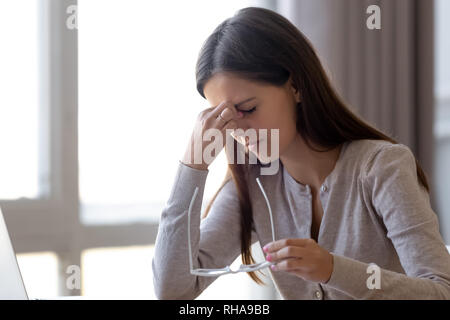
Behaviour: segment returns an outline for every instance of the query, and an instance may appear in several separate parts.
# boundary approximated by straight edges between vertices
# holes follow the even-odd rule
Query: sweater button
[[[322,298],[322,293],[318,290],[316,291],[315,291],[314,295],[316,299],[321,300]]]

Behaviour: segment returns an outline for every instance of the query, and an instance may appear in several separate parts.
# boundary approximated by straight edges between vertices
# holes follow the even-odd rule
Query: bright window
[[[37,298],[41,299],[48,298],[50,299],[58,296],[58,260],[56,254],[52,252],[40,252],[38,253],[31,253],[17,254],[17,260],[21,273],[29,298],[33,299]]]
[[[146,220],[157,221],[170,192],[178,163],[183,154],[197,115],[202,110],[211,106],[196,92],[195,79],[195,65],[197,56],[203,42],[218,24],[241,7],[247,6],[251,1],[177,1],[175,5],[173,1],[124,0],[99,0],[95,1],[80,1],[79,8],[79,120],[80,194],[82,202],[82,221],[89,224],[122,223]],[[206,199],[217,189],[225,174],[225,159],[222,152],[222,163],[212,168],[208,181]]]
[[[161,1],[133,0],[131,6],[128,0],[98,0],[94,1],[79,1],[79,38],[79,133],[80,193],[82,209],[82,221],[87,224],[100,224],[129,223],[146,220],[157,222],[170,193],[179,161],[184,152],[198,113],[211,106],[196,92],[195,75],[195,63],[202,44],[220,22],[233,15],[240,8],[252,5],[253,1],[211,1],[207,0],[184,2]],[[126,247],[85,250],[82,257],[83,295],[105,297],[130,297],[148,299],[154,298],[151,270],[152,247]],[[245,274],[219,278],[198,299],[248,299],[260,297],[255,292],[265,293]],[[211,198],[224,178],[227,167],[223,151],[210,168],[205,191],[204,204]],[[241,264],[239,257],[234,264]],[[271,284],[271,278],[265,280]]]
[[[100,248],[85,250],[82,254],[82,295],[89,299],[155,299],[152,281],[152,276],[151,259],[153,255],[153,246],[135,246],[131,247]]]
[[[38,150],[39,144],[39,120],[38,113],[39,109],[38,80],[38,4],[37,0],[0,1],[0,38],[3,46],[0,52],[0,148],[1,152],[0,161],[0,199],[16,199],[21,197],[34,198],[39,196],[40,189],[39,182],[39,152],[44,150]]]

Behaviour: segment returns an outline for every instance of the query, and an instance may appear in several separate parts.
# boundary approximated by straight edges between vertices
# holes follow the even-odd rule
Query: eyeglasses
[[[217,276],[221,276],[225,274],[232,274],[240,272],[251,272],[266,268],[276,263],[267,261],[254,264],[246,265],[242,264],[237,270],[233,270],[228,266],[218,269],[193,269],[193,263],[191,241],[191,225],[190,221],[192,208],[198,192],[198,187],[196,187],[192,198],[189,206],[188,217],[188,240],[189,254],[190,272],[192,275],[213,277]],[[261,190],[266,202],[270,216],[272,237],[273,241],[275,241],[275,237],[273,219],[271,207],[268,198],[260,181],[259,178],[255,178]]]

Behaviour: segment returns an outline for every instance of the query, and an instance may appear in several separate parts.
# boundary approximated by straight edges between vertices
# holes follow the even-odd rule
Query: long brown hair
[[[311,43],[289,20],[275,12],[264,8],[248,7],[238,11],[235,15],[222,22],[205,41],[200,51],[196,67],[196,75],[197,89],[201,96],[206,99],[203,90],[205,83],[217,72],[231,72],[249,80],[282,87],[291,76],[294,87],[301,93],[302,102],[297,105],[297,130],[311,149],[321,152],[332,150],[344,142],[362,139],[386,140],[394,144],[399,143],[356,116],[337,93],[331,84]],[[249,163],[239,164],[229,164],[224,183],[208,205],[204,215],[206,216],[215,198],[227,181],[233,179],[238,193],[241,215],[241,251],[243,264],[255,263],[251,253],[251,232],[253,225],[253,216],[248,187]],[[430,192],[426,176],[416,159],[417,176],[421,184]],[[257,284],[264,284],[253,271],[250,276]],[[325,150],[316,150],[310,142],[325,148]],[[234,148],[238,147],[234,141]]]

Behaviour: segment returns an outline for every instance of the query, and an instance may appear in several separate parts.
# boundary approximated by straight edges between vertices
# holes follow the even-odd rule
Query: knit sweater
[[[319,193],[323,214],[318,236],[318,244],[333,255],[333,271],[327,283],[316,283],[286,272],[269,270],[276,287],[284,299],[450,299],[450,257],[439,231],[438,217],[431,208],[429,195],[418,180],[414,155],[407,146],[386,141],[365,139],[345,142],[333,170],[325,179]],[[222,268],[232,263],[241,253],[239,200],[234,182],[230,180],[219,192],[206,219],[200,219],[203,193],[208,171],[197,170],[180,163],[171,193],[161,216],[152,263],[155,293],[159,299],[194,299],[217,278],[190,275],[187,239],[187,226],[188,208],[196,186],[200,189],[193,207],[191,219],[191,239],[195,268]],[[311,238],[312,212],[312,198],[311,187],[297,182],[281,164],[276,175],[260,175],[257,165],[250,171],[249,186],[250,199],[253,211],[252,243],[258,242],[263,246],[272,241],[270,218],[265,200],[255,180],[258,176],[266,192],[272,208],[276,239],[295,238]],[[380,281],[375,287],[373,280],[376,275]],[[374,265],[379,268],[379,274],[373,270]]]

